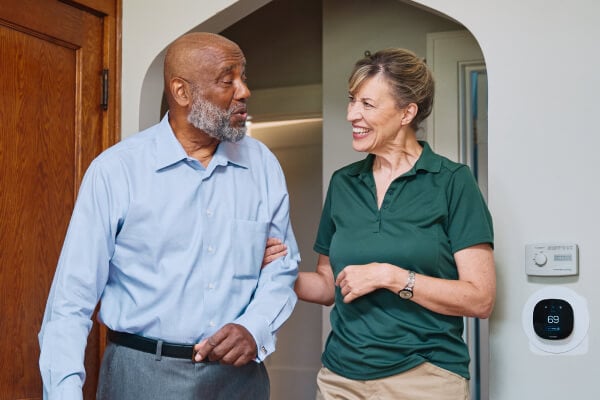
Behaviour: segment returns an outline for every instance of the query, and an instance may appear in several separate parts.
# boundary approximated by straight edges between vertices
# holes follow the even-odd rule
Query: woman
[[[403,49],[386,49],[357,61],[349,81],[349,100],[347,119],[352,124],[353,149],[367,154],[366,158],[337,170],[331,179],[314,248],[319,254],[316,272],[300,273],[295,288],[300,299],[325,305],[335,304],[330,314],[332,328],[322,358],[323,366],[317,378],[320,394],[324,399],[469,399],[469,353],[462,338],[464,317],[488,318],[495,302],[495,276],[492,219],[470,169],[434,153],[426,142],[417,140],[416,133],[422,121],[430,114],[433,102],[434,86],[432,75],[425,63],[411,52]]]

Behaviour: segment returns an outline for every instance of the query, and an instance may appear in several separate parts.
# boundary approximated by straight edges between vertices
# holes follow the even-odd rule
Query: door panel
[[[3,0],[0,9],[0,180],[1,184],[0,211],[0,399],[40,399],[42,390],[38,367],[39,349],[37,338],[48,293],[82,174],[95,156],[114,138],[114,134],[107,135],[105,127],[108,113],[100,107],[102,71],[107,59],[105,44],[105,15],[52,0]],[[99,362],[99,330],[95,323],[89,342],[86,358],[88,377],[85,388],[86,398],[94,398]]]

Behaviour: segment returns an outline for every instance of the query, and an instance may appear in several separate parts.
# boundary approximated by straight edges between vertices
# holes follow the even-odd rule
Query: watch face
[[[402,299],[408,299],[412,298],[413,294],[412,290],[406,288],[399,291],[398,294]]]

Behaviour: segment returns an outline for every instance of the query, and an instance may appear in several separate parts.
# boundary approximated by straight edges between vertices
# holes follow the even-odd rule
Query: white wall
[[[594,253],[600,224],[600,191],[594,162],[600,143],[595,117],[599,107],[600,79],[596,73],[600,68],[600,56],[595,38],[600,37],[600,3],[593,0],[562,1],[480,0],[419,0],[419,4],[439,10],[466,26],[478,40],[486,59],[489,86],[489,203],[495,221],[498,280],[498,302],[491,320],[490,398],[496,400],[545,399],[600,399],[600,387],[595,383],[597,365],[600,361],[600,334],[594,313],[600,302],[600,296],[595,287],[600,278],[600,254]],[[144,78],[153,60],[169,41],[230,4],[239,9],[257,7],[267,1],[224,1],[200,2],[189,0],[158,1],[126,0],[123,5],[123,36],[122,127],[124,136],[136,131],[140,125],[140,108]],[[574,290],[586,299],[590,310],[589,348],[586,354],[574,356],[539,356],[531,353],[521,325],[521,311],[528,297],[538,289],[549,285],[564,285]],[[335,47],[324,47],[324,56],[339,59],[341,69],[335,70],[324,57],[324,185],[332,170],[356,157],[340,120],[344,116],[345,92],[336,92],[355,59],[367,48],[352,48],[349,38]],[[559,241],[576,242],[580,249],[580,275],[574,278],[527,278],[524,272],[524,244],[538,241]],[[325,1],[325,12],[344,14],[364,1]],[[324,26],[324,46],[337,31],[335,27]],[[349,28],[359,37],[362,28],[359,24]],[[151,90],[156,99],[158,109],[161,97]],[[333,10],[331,4],[338,4],[341,8]]]
[[[600,190],[593,160],[600,145],[595,113],[598,107],[600,56],[595,38],[600,35],[597,18],[600,13],[600,2],[582,0],[570,2],[556,1],[452,1],[431,0],[419,2],[446,13],[466,26],[478,40],[485,56],[488,73],[489,107],[489,202],[495,223],[497,268],[499,280],[497,305],[491,320],[491,381],[491,399],[600,399],[600,389],[596,383],[597,365],[600,360],[599,331],[594,315],[590,315],[589,348],[587,354],[576,356],[539,356],[530,351],[521,324],[521,314],[524,304],[532,293],[545,286],[565,285],[586,298],[591,314],[600,306],[600,295],[595,287],[600,275],[600,254],[594,252],[598,238]],[[577,242],[580,249],[580,275],[575,278],[527,278],[524,272],[524,244],[545,241]]]

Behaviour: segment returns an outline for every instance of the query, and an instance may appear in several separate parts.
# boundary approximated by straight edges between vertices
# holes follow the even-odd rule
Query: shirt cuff
[[[268,322],[266,321],[261,322],[260,318],[251,318],[245,315],[244,315],[233,322],[243,326],[248,330],[255,340],[257,347],[257,361],[261,362],[265,360],[269,355],[275,351],[276,336],[271,331]]]
[[[79,378],[75,376],[65,379],[58,387],[53,389],[50,393],[44,393],[44,400],[83,400],[83,394],[82,389]]]

